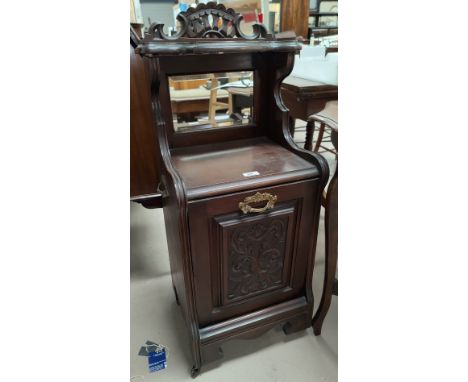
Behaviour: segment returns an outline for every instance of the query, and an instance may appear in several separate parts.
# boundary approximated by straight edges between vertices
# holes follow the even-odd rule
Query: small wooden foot
[[[202,363],[203,364],[211,363],[217,361],[221,360],[224,356],[223,350],[218,346],[209,346],[207,347],[202,347],[201,353]]]
[[[310,320],[306,316],[302,316],[302,317],[290,320],[283,326],[283,332],[287,335],[307,329],[310,325]]]
[[[191,376],[192,378],[196,378],[199,374],[200,372],[200,368],[198,368],[195,366],[193,366],[191,370]]]
[[[323,319],[319,320],[315,320],[313,324],[313,331],[315,336],[321,335],[321,332],[323,323]]]

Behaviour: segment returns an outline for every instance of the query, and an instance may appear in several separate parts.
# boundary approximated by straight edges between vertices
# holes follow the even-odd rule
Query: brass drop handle
[[[261,193],[257,192],[255,195],[251,196],[245,198],[244,201],[239,203],[239,207],[241,211],[245,214],[252,212],[258,213],[263,212],[274,207],[276,200],[277,202],[277,195],[272,195],[268,193]],[[263,201],[267,201],[267,204],[263,207],[259,208],[255,208],[249,205],[251,203],[257,203]]]

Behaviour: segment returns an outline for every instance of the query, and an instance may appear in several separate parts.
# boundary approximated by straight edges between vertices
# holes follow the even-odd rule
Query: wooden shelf
[[[260,187],[281,182],[289,182],[318,176],[317,168],[309,162],[301,158],[292,152],[264,137],[248,139],[171,150],[172,160],[175,167],[181,176],[187,189],[187,195],[189,199],[193,199]],[[251,172],[258,172],[258,175],[248,176]]]

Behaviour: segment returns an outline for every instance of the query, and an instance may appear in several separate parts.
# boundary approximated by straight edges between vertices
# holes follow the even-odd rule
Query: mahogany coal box
[[[312,280],[322,191],[328,179],[328,165],[320,155],[300,148],[293,142],[290,131],[288,111],[283,103],[280,92],[281,81],[292,71],[295,56],[301,48],[294,35],[273,36],[260,24],[254,25],[252,34],[246,35],[240,28],[242,16],[220,4],[207,3],[178,14],[180,29],[175,36],[166,36],[162,24],[154,23],[135,49],[142,58],[151,95],[156,157],[160,182],[159,189],[164,213],[174,293],[185,320],[193,358],[192,376],[196,376],[204,364],[222,356],[220,345],[229,339],[254,337],[281,323],[286,335],[310,327],[313,310]],[[234,123],[224,126],[197,125],[190,129],[176,130],[171,107],[169,77],[194,74],[240,72],[253,71],[253,114],[247,123]],[[145,206],[144,197],[139,200]]]

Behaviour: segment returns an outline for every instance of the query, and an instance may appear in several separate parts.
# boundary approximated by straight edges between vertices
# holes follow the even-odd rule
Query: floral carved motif
[[[233,299],[271,288],[282,284],[282,276],[284,264],[287,227],[287,219],[275,218],[267,221],[253,223],[247,226],[245,225],[233,231],[230,242],[229,255],[228,299]]]

